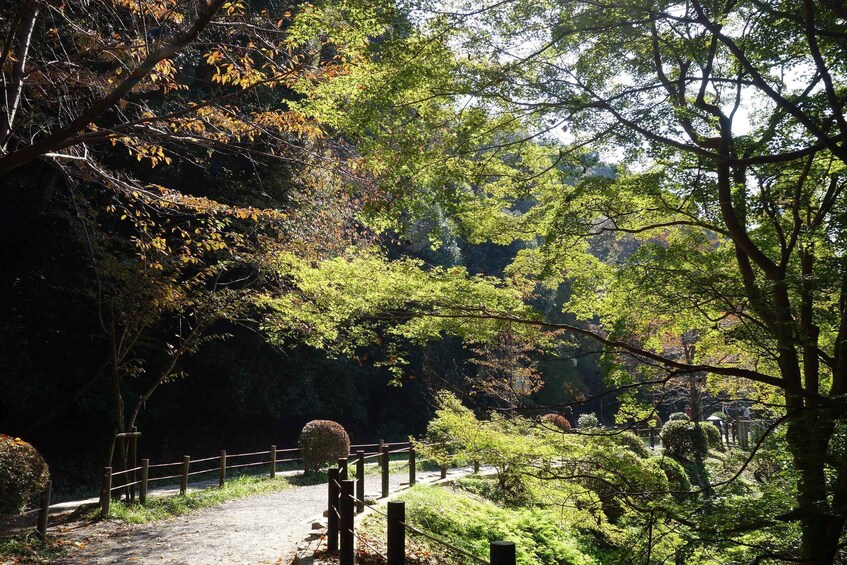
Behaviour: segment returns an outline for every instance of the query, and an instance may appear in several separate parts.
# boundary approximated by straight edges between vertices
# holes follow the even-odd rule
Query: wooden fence
[[[721,439],[727,446],[734,445],[743,449],[748,449],[750,446],[750,439],[752,428],[754,421],[749,419],[740,418],[736,418],[729,421],[723,421],[716,425],[713,420],[707,422],[715,424],[721,433]],[[615,429],[623,431],[631,431],[641,438],[648,439],[650,447],[654,448],[660,445],[660,428],[635,426],[623,426]]]
[[[103,471],[100,494],[100,510],[103,517],[109,513],[111,500],[116,496],[123,496],[129,501],[136,501],[136,486],[138,489],[138,503],[146,504],[148,491],[151,484],[164,481],[179,482],[179,494],[184,496],[193,477],[206,476],[205,480],[217,475],[218,486],[224,486],[228,473],[234,470],[261,467],[267,467],[268,478],[276,478],[278,465],[303,461],[299,448],[277,449],[276,445],[271,445],[269,450],[243,453],[228,453],[224,449],[216,456],[193,459],[187,454],[179,461],[165,463],[151,464],[149,459],[142,459],[140,465],[125,470],[113,471],[112,467],[105,467]],[[401,445],[401,444],[387,444],[380,439],[380,443],[351,445],[351,449],[368,448],[380,448],[384,445]],[[409,445],[408,441],[402,445]]]
[[[514,542],[496,541],[490,543],[488,560],[481,558],[427,532],[419,529],[406,522],[404,502],[389,501],[385,512],[371,506],[372,510],[384,516],[387,520],[386,553],[382,554],[355,532],[355,514],[363,512],[365,507],[365,461],[374,457],[379,457],[381,480],[381,497],[386,498],[389,493],[390,459],[393,454],[408,453],[409,486],[416,484],[416,454],[414,445],[406,443],[383,445],[376,454],[367,454],[363,451],[357,451],[355,456],[356,480],[348,479],[348,458],[340,458],[338,466],[330,469],[328,475],[327,550],[338,553],[340,565],[353,565],[355,558],[355,545],[356,541],[382,557],[390,565],[406,565],[406,534],[409,533],[423,537],[466,559],[468,563],[476,563],[482,565],[516,565],[516,549]],[[441,466],[441,478],[445,478],[446,468]],[[479,472],[479,464],[474,462],[474,472]],[[404,446],[396,449],[390,448],[397,445]]]
[[[103,471],[99,503],[101,515],[108,515],[112,498],[124,495],[128,501],[136,501],[136,489],[139,504],[146,504],[149,486],[158,482],[179,480],[179,494],[185,494],[193,477],[218,475],[218,486],[224,486],[229,471],[267,466],[269,478],[275,478],[278,464],[301,462],[300,448],[277,449],[274,444],[266,451],[229,454],[223,449],[218,456],[193,459],[187,454],[179,461],[165,463],[151,464],[149,459],[142,459],[141,464],[127,470],[113,471],[112,467],[105,467]],[[409,485],[415,484],[416,467],[415,452],[410,442],[388,443],[381,440],[377,443],[351,445],[351,453],[338,464],[346,472],[348,458],[356,457],[357,476],[361,478],[356,488],[356,506],[358,513],[364,509],[364,461],[379,456],[382,467],[381,497],[388,497],[388,469],[384,449],[401,446],[388,454],[409,452]],[[749,446],[751,420],[738,419],[722,427],[722,437],[727,444],[733,443],[746,450]],[[42,496],[35,529],[42,538],[46,536],[52,485],[49,481]],[[651,448],[659,446],[659,432],[655,427],[623,427],[648,440]],[[479,462],[473,462],[474,472],[479,472]],[[446,467],[441,466],[441,478],[446,477]],[[492,556],[499,551],[509,551],[502,549],[492,549]],[[365,451],[375,447],[377,451]]]

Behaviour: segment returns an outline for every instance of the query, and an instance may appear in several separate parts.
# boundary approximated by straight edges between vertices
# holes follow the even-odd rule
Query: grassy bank
[[[325,472],[306,476],[301,475],[271,479],[265,476],[251,475],[243,475],[228,479],[222,488],[213,487],[189,492],[184,495],[155,497],[149,498],[146,505],[116,501],[111,504],[108,518],[130,523],[143,523],[186,514],[196,510],[217,505],[227,501],[254,495],[276,492],[295,487],[321,483],[327,480]],[[89,514],[92,519],[99,518],[99,509]]]
[[[609,562],[593,532],[563,520],[561,509],[550,510],[506,507],[459,488],[418,485],[399,498],[405,502],[408,523],[482,559],[487,559],[490,541],[505,540],[516,542],[518,564],[527,565],[551,564],[596,565]],[[408,534],[416,549],[410,563],[456,565],[468,563],[468,558],[414,534]],[[373,514],[363,522],[362,531],[375,546],[384,542],[385,521],[381,515]]]

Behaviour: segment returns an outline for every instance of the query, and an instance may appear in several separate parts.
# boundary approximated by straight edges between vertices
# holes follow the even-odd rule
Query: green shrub
[[[680,501],[687,497],[691,490],[691,483],[685,469],[680,463],[669,457],[657,457],[649,460],[648,463],[656,466],[664,472],[668,482],[668,489],[675,498]]]
[[[28,443],[20,439],[0,434],[0,514],[11,514],[18,513],[25,507],[32,497],[42,492],[46,486],[49,476],[47,464],[37,450]]]
[[[615,434],[610,436],[613,442],[631,451],[643,459],[650,457],[650,452],[642,440],[634,433],[630,431],[626,431],[621,433]]]
[[[340,424],[329,420],[314,420],[307,423],[301,431],[299,442],[304,463],[305,473],[316,472],[324,465],[335,462],[340,458],[349,456],[350,442],[348,434]]]
[[[701,459],[706,455],[708,448],[706,434],[700,426],[688,421],[672,419],[663,426],[660,435],[662,444],[666,454],[676,457],[689,460]]]
[[[545,415],[541,418],[543,422],[550,424],[561,430],[565,432],[571,431],[572,427],[569,420],[565,417],[559,414],[551,413]]]
[[[682,412],[676,412],[669,415],[669,421],[686,421],[686,422],[690,421],[690,418],[686,413]]]
[[[707,444],[709,449],[714,449],[721,452],[726,451],[722,441],[720,430],[713,424],[709,422],[702,422],[697,425],[702,429],[706,436]]]
[[[600,426],[599,420],[595,414],[591,413],[587,413],[579,416],[578,421],[578,428],[583,429],[594,429]]]

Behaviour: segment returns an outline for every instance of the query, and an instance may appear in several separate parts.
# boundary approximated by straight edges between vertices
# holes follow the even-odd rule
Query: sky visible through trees
[[[706,454],[692,455],[685,470],[702,491],[661,511],[668,541],[721,563],[720,552],[734,544],[750,549],[741,558],[833,563],[843,558],[847,509],[847,284],[844,187],[847,182],[847,10],[836,0],[629,1],[334,2],[103,0],[82,4],[27,0],[1,6],[4,105],[0,129],[0,196],[4,212],[4,362],[7,367],[8,427],[49,437],[51,427],[76,415],[103,436],[139,425],[166,430],[176,409],[211,377],[234,398],[232,418],[286,425],[340,409],[330,390],[348,390],[355,399],[343,416],[362,429],[420,433],[428,414],[367,416],[389,394],[424,403],[438,388],[449,388],[509,431],[502,417],[594,411],[601,396],[614,406],[603,423],[647,423],[686,402],[699,422],[725,401],[745,401],[768,431],[754,452],[710,462]],[[607,540],[656,524],[657,505],[613,510]],[[240,366],[230,344],[254,349],[251,370]],[[747,507],[757,510],[729,525],[717,519]],[[209,405],[227,405],[227,393],[203,392]]]

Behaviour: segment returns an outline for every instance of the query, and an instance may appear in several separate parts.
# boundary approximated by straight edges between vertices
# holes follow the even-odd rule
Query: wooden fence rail
[[[481,565],[516,565],[515,543],[504,541],[491,542],[487,561],[427,532],[408,524],[405,515],[405,503],[400,501],[388,501],[386,512],[371,508],[386,517],[387,522],[386,539],[387,552],[384,556],[355,532],[354,515],[364,511],[366,502],[364,498],[364,462],[368,458],[362,450],[356,452],[356,480],[344,480],[341,466],[329,470],[327,487],[328,497],[327,522],[327,549],[331,552],[338,552],[339,565],[353,565],[355,556],[355,542],[367,547],[382,557],[388,565],[406,565],[406,532],[419,535],[463,557],[469,563],[477,563]],[[380,454],[381,494],[383,498],[388,496],[388,474],[390,455],[403,452],[408,453],[409,477],[410,486],[416,483],[416,453],[413,444],[408,444],[403,448],[391,450],[388,444],[381,444],[382,450]],[[474,472],[478,472],[477,464]]]
[[[225,450],[221,450],[219,455],[194,459],[187,454],[180,461],[151,464],[149,459],[142,459],[140,466],[115,472],[110,466],[104,469],[101,487],[100,507],[101,515],[108,515],[112,498],[117,494],[127,493],[127,500],[134,498],[134,487],[139,486],[138,503],[146,504],[151,482],[179,480],[179,495],[186,494],[192,477],[201,475],[217,473],[219,487],[224,487],[228,472],[238,469],[267,466],[269,478],[276,478],[279,464],[301,462],[300,448],[277,449],[277,445],[271,445],[269,450],[240,453],[229,453]],[[399,442],[389,443],[382,441],[375,443],[351,445],[351,455],[338,461],[346,473],[347,459],[362,456],[362,461],[373,458],[383,458],[385,449],[393,454],[409,449],[410,442]],[[390,450],[394,446],[406,446],[398,450]],[[379,451],[367,451],[363,449],[378,449]],[[152,476],[164,470],[165,474]]]
[[[180,461],[152,464],[149,459],[142,459],[141,464],[128,469],[116,471],[110,466],[104,468],[101,485],[99,506],[101,515],[108,515],[114,493],[124,493],[128,501],[135,501],[135,487],[138,486],[138,503],[147,504],[150,483],[179,479],[179,493],[186,494],[191,477],[214,473],[218,473],[218,487],[224,487],[228,471],[252,467],[267,466],[269,478],[276,478],[279,464],[301,462],[300,448],[277,449],[277,445],[271,445],[269,450],[233,454],[223,450],[216,456],[194,459],[187,455]],[[409,486],[416,484],[417,456],[414,444],[409,442],[386,442],[380,439],[378,443],[355,444],[350,446],[350,453],[340,464],[346,473],[348,459],[355,458],[356,470],[354,508],[356,513],[364,511],[364,467],[366,461],[377,457],[381,476],[381,497],[387,497],[389,488],[390,455],[408,452]],[[722,425],[722,437],[727,444],[733,443],[742,448],[748,448],[752,421],[739,418]],[[42,495],[36,529],[39,536],[46,537],[49,511],[51,482]],[[629,426],[622,428],[632,431],[641,438],[649,438],[650,448],[659,446],[659,429],[651,427]],[[135,463],[135,442],[139,433],[135,430],[127,436],[132,436],[132,456],[130,462]],[[492,545],[492,564],[496,556],[508,551]],[[232,462],[251,457],[262,459],[257,461]],[[473,461],[474,474],[479,472],[479,461]],[[446,478],[446,467],[441,466],[441,478]],[[206,468],[192,470],[192,466],[204,464]],[[165,475],[151,476],[163,471]],[[287,454],[298,454],[292,458]]]

